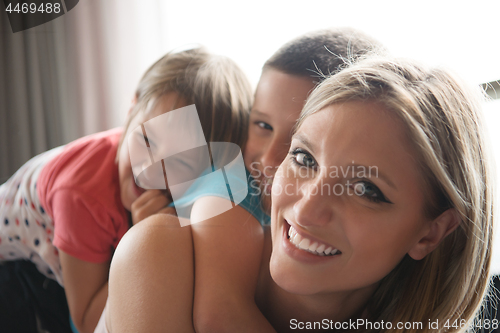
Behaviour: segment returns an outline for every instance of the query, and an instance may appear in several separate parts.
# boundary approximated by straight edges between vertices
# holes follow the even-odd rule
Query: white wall
[[[486,103],[484,108],[486,121],[488,127],[488,131],[492,144],[492,148],[497,168],[497,193],[500,194],[500,132],[498,129],[500,125],[500,99]],[[496,227],[493,251],[492,266],[492,272],[496,274],[500,274],[500,231]],[[496,201],[497,223],[498,224],[500,209],[500,197],[497,195]]]
[[[116,46],[123,52],[132,52],[133,56],[124,54],[116,73],[131,73],[119,75],[123,91],[116,91],[116,98],[123,98],[124,93],[130,94],[141,73],[156,59],[169,50],[191,43],[202,43],[211,50],[231,57],[242,66],[255,86],[258,80],[262,64],[277,48],[290,39],[310,30],[334,26],[351,26],[367,32],[382,42],[395,54],[420,59],[425,62],[449,66],[472,83],[477,84],[500,79],[500,44],[498,40],[498,14],[500,10],[500,0],[479,0],[470,2],[443,0],[423,0],[414,2],[394,0],[361,0],[356,1],[334,0],[316,0],[299,2],[260,0],[241,2],[225,0],[202,1],[156,0],[107,0],[105,5],[121,12],[121,18],[113,36],[117,41]],[[88,0],[88,4],[83,1],[77,6],[92,4],[96,1]]]

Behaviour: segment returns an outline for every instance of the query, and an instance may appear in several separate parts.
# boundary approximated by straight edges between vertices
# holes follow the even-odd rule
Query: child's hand
[[[175,207],[166,207],[173,201],[169,199],[164,191],[154,189],[152,190],[148,190],[142,194],[139,198],[134,201],[131,206],[131,212],[133,225],[139,222],[152,215],[160,213],[176,215]]]

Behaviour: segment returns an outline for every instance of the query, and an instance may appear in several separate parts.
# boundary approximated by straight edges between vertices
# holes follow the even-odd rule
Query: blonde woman
[[[283,332],[304,329],[370,332],[463,332],[477,324],[472,321],[481,305],[488,284],[493,218],[493,181],[480,110],[481,95],[444,70],[427,68],[410,61],[373,57],[356,64],[325,80],[309,97],[296,127],[289,152],[275,175],[272,190],[272,226],[265,230],[264,247],[256,288],[250,296],[255,301],[260,313],[248,311],[246,305],[234,305],[236,311],[245,312],[247,317],[254,316],[264,330]],[[139,224],[136,235],[127,235],[119,247],[111,271],[113,304],[112,327],[118,331],[193,332],[193,274],[203,274],[193,270],[193,245],[189,229],[176,227],[172,217],[157,215]],[[154,262],[156,270],[147,269],[149,283],[133,273],[151,267]],[[240,321],[238,332],[255,331]],[[212,329],[201,325],[196,327],[197,333]],[[147,236],[148,244],[137,238],[138,233]],[[155,254],[155,258],[146,257],[142,251]],[[262,323],[262,314],[273,329]],[[499,323],[487,322],[492,329]],[[205,284],[211,283],[210,276],[206,276]]]
[[[480,107],[481,95],[444,70],[427,68],[410,61],[383,59],[364,60],[326,80],[311,95],[299,119],[288,157],[281,165],[273,185],[271,279],[264,278],[258,296],[263,311],[278,331],[287,331],[293,323],[317,321],[327,318],[339,323],[359,319],[361,325],[348,328],[366,332],[436,332],[440,331],[459,332],[478,325],[488,329],[498,327],[498,322],[473,322],[488,285],[493,219],[493,180]],[[353,171],[332,177],[332,167]]]

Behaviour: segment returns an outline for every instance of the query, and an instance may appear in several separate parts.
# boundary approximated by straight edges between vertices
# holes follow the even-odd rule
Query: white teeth
[[[341,252],[336,249],[333,249],[330,245],[327,249],[325,244],[321,244],[320,246],[318,242],[312,242],[309,238],[305,238],[298,234],[296,230],[291,226],[290,227],[288,233],[290,241],[293,244],[298,248],[320,256],[328,255],[332,256]]]
[[[295,245],[299,245],[302,239],[302,236],[297,233],[294,236],[294,241]]]
[[[305,238],[298,244],[299,248],[304,250],[308,250],[310,244],[310,240],[306,238]]]

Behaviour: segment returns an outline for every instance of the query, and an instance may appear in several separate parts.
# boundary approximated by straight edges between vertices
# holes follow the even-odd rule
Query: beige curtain
[[[6,13],[0,13],[0,185],[26,161],[33,156],[49,149],[69,142],[84,135],[122,125],[136,84],[145,68],[141,60],[147,48],[138,48],[143,36],[137,33],[141,20],[161,20],[154,7],[150,5],[148,13],[138,16],[135,6],[141,6],[136,2],[129,2],[125,7],[123,1],[113,0],[81,0],[77,6],[66,14],[52,21],[25,31],[12,33]],[[160,43],[161,35],[149,30],[147,37],[151,44]]]
[[[0,43],[1,47],[0,58],[0,132],[0,182],[13,173],[21,164],[32,156],[49,148],[60,144],[72,137],[70,133],[78,133],[74,113],[68,112],[61,112],[69,99],[67,86],[63,84],[65,69],[56,53],[63,51],[59,46],[64,39],[64,35],[55,29],[53,24],[48,24],[23,32],[13,34],[9,25],[6,15],[0,15]],[[74,127],[64,129],[62,122]]]

